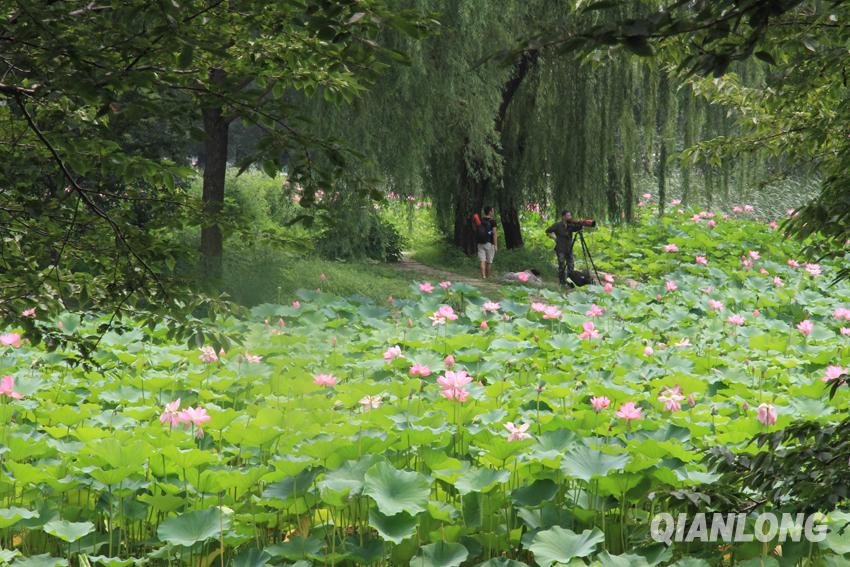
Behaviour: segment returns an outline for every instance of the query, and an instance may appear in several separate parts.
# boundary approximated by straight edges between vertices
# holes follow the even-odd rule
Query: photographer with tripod
[[[575,242],[574,234],[578,233],[578,237],[581,239],[582,249],[585,254],[586,262],[589,258],[589,254],[581,234],[582,228],[586,226],[595,227],[595,221],[589,220],[573,220],[570,210],[563,210],[561,214],[561,220],[548,227],[545,232],[555,243],[555,250],[558,260],[558,271],[560,286],[567,286],[567,276],[576,283],[583,284],[575,281],[576,277],[573,249]]]

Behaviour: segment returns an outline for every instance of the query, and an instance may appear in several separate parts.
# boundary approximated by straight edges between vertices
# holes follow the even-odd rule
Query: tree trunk
[[[461,186],[456,194],[455,203],[454,244],[469,255],[474,254],[477,249],[477,234],[472,218],[475,213],[481,214],[485,199],[489,197],[489,183],[479,171],[470,172],[462,159]]]
[[[218,100],[211,106],[207,106],[202,109],[203,126],[205,131],[204,150],[205,160],[204,164],[202,197],[204,220],[201,231],[201,264],[202,274],[208,283],[216,286],[222,279],[223,234],[218,223],[218,217],[223,209],[228,148],[229,121],[224,115],[223,108]],[[209,75],[212,87],[225,81],[226,75],[222,69],[212,69]]]

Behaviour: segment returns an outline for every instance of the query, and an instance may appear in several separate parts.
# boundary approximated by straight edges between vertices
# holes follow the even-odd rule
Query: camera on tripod
[[[596,227],[596,221],[592,219],[570,219],[567,224],[577,225],[583,227],[587,227],[592,228]]]

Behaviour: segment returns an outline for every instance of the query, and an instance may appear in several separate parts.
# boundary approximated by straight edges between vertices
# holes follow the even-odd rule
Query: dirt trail
[[[499,276],[495,276],[492,280],[485,280],[431,267],[412,259],[405,252],[401,261],[392,265],[401,271],[407,272],[411,274],[411,279],[432,281],[435,284],[440,281],[462,282],[476,287],[481,290],[483,294],[494,298],[500,296],[500,289]]]

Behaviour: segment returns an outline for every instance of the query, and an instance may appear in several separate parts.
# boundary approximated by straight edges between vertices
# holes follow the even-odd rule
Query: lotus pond
[[[71,366],[64,353],[30,345],[22,326],[3,335],[0,429],[0,563],[20,567],[166,565],[261,567],[265,565],[383,565],[520,567],[524,565],[850,565],[850,535],[839,532],[850,516],[836,511],[826,519],[832,532],[820,543],[656,543],[648,534],[653,514],[726,510],[722,497],[730,481],[707,465],[707,451],[721,446],[735,454],[771,452],[749,440],[802,419],[833,425],[848,417],[848,387],[829,388],[844,381],[850,338],[850,285],[830,285],[838,263],[804,264],[796,243],[784,241],[772,227],[745,214],[689,216],[694,212],[642,222],[598,255],[612,276],[606,286],[590,286],[566,295],[522,286],[505,287],[501,298],[484,298],[474,288],[446,282],[412,282],[412,299],[374,301],[305,290],[289,304],[255,306],[248,318],[220,322],[243,339],[226,353],[172,343],[163,327],[105,334],[93,356],[96,364]],[[32,313],[35,323],[70,334],[92,334],[104,318]],[[747,512],[779,505],[757,501]]]

